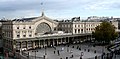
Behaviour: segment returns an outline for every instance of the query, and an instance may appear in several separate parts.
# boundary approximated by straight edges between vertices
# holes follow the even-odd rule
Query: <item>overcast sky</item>
[[[42,8],[43,8],[46,16],[56,19],[61,18],[71,18],[77,16],[79,16],[83,18],[85,17],[92,16],[112,16],[117,17],[115,16],[119,17],[120,15],[120,0],[0,0],[0,18],[4,18],[3,17],[10,19],[17,18],[32,17],[36,17],[41,15]],[[41,6],[41,4],[43,1],[43,6]]]

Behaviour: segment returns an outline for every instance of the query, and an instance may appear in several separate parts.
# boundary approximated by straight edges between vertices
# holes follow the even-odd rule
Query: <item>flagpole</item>
[[[42,16],[44,16],[44,13],[43,2],[41,2],[41,8]]]

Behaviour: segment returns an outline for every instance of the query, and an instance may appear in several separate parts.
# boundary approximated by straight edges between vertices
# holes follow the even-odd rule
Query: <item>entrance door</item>
[[[53,45],[57,46],[57,40],[54,40],[54,41],[55,44]]]

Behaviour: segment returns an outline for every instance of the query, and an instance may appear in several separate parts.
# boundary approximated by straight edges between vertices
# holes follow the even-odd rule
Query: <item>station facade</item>
[[[5,43],[4,44],[4,48],[9,51],[9,50],[11,51],[16,50],[16,51],[20,50],[19,51],[32,49],[39,48],[43,48],[47,46],[56,46],[60,44],[67,44],[75,42],[75,43],[77,42],[81,42],[87,40],[91,40],[92,38],[92,31],[94,31],[96,26],[100,25],[101,22],[57,22],[52,20],[54,19],[51,19],[45,16],[43,12],[42,15],[38,17],[29,18],[17,19],[12,20],[2,21],[2,31],[4,39],[3,39]],[[118,22],[112,22],[112,23],[116,28],[117,31],[118,29]]]

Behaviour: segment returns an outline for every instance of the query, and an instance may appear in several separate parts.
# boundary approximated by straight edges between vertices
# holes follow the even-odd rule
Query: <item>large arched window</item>
[[[51,32],[51,28],[47,23],[43,22],[39,24],[36,29],[36,33],[39,34],[43,34],[47,32]]]

